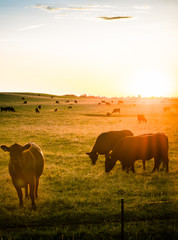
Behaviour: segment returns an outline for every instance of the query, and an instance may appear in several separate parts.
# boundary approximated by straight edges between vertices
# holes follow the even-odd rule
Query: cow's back
[[[105,132],[99,135],[98,138],[97,138],[94,146],[93,149],[94,152],[97,152],[101,154],[105,154],[112,150],[119,140],[120,141],[123,137],[128,136],[133,136],[133,133],[129,130],[124,130],[120,131],[111,131]]]
[[[40,177],[43,171],[44,165],[44,158],[42,150],[41,151],[40,147],[33,143],[30,143],[31,145],[30,149],[28,151],[24,152],[24,161],[23,168],[25,172],[34,174],[36,177]]]
[[[154,134],[147,134],[136,136],[129,136],[124,138],[117,144],[113,150],[112,155],[113,159],[122,160],[126,159],[124,158],[135,160],[141,159],[144,160],[148,160],[154,157],[159,158],[168,156],[168,139],[166,135],[162,133],[158,133]]]

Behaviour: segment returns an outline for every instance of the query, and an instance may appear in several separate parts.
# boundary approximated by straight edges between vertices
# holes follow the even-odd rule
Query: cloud
[[[17,30],[22,31],[29,30],[39,28],[45,25],[46,24],[41,24],[37,25],[33,25],[22,28],[21,28]]]
[[[135,5],[134,7],[135,9],[144,10],[150,9],[151,7],[147,5],[139,5],[141,6]]]
[[[61,9],[66,9],[64,8],[60,8],[51,6],[43,5],[37,4],[39,5],[33,6],[33,8],[44,9],[49,11],[53,11]]]
[[[131,16],[118,16],[114,17],[97,17],[105,20],[114,20],[125,19],[134,18]]]

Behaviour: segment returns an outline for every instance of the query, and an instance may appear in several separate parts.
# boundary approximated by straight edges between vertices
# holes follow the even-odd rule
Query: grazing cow
[[[41,105],[40,106],[39,104],[38,109],[41,109]]]
[[[114,109],[113,109],[112,113],[114,113],[119,112],[120,114],[120,108],[116,108]]]
[[[92,164],[95,165],[99,154],[101,155],[105,155],[106,158],[106,156],[114,147],[117,143],[119,141],[124,137],[129,136],[133,136],[133,133],[129,130],[123,130],[119,131],[111,131],[102,133],[98,136],[91,152],[85,154],[89,155],[90,159],[92,160]]]
[[[27,101],[24,101],[23,104],[27,104]]]
[[[119,100],[118,103],[118,104],[125,103],[123,101]]]
[[[78,103],[77,99],[76,101],[75,99],[74,103]]]
[[[106,114],[107,117],[110,117],[111,115],[110,111],[109,113],[108,111]]]
[[[104,103],[107,105],[111,105],[111,103],[109,102]]]
[[[137,117],[138,122],[141,123],[142,121],[146,123],[147,121],[147,120],[143,114],[138,114]]]
[[[43,171],[44,165],[44,159],[42,151],[37,145],[33,143],[29,143],[23,146],[20,145],[16,143],[9,147],[2,145],[1,144],[1,148],[6,152],[10,152],[9,170],[12,180],[12,182],[18,194],[19,199],[20,203],[20,207],[23,207],[23,198],[22,189],[20,188],[25,188],[25,196],[28,197],[28,184],[30,188],[30,196],[32,203],[32,208],[36,210],[36,205],[34,199],[38,197],[38,191],[39,179]]]
[[[35,108],[35,112],[37,113],[41,113],[40,112],[38,108]]]
[[[57,108],[53,111],[57,112],[59,110]]]
[[[69,100],[64,101],[67,103],[69,103]]]
[[[20,99],[25,100],[25,98],[23,97]]]
[[[68,109],[72,109],[72,106],[69,106]]]
[[[59,101],[56,101],[56,104],[59,104]]]
[[[128,173],[130,168],[135,173],[134,166],[135,161],[139,160],[143,160],[145,161],[154,158],[154,167],[152,171],[153,172],[157,169],[158,171],[161,161],[165,164],[167,173],[168,171],[168,161],[169,163],[168,154],[168,137],[163,133],[156,133],[154,134],[147,134],[136,136],[128,136],[120,140],[114,148],[111,154],[110,155],[108,154],[106,158],[105,165],[105,171],[110,173],[111,169],[115,166],[117,160],[119,160],[120,161],[122,165],[122,169],[127,171]]]
[[[12,107],[1,107],[1,112],[4,111],[5,111],[8,112],[6,111],[15,112],[15,109]]]

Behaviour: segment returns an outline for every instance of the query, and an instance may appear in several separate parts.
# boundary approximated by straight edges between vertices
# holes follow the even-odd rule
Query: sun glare
[[[171,81],[170,77],[168,77],[166,73],[164,73],[156,71],[142,71],[133,78],[132,86],[133,88],[132,90],[135,96],[140,95],[144,97],[150,97],[155,96],[153,97],[158,97],[162,96],[162,97],[166,96],[170,96],[171,92],[171,87],[170,85]]]

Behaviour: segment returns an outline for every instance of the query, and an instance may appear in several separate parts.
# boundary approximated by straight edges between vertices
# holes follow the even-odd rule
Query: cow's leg
[[[21,188],[17,186],[13,183],[18,195],[20,208],[24,207],[23,206],[23,194]]]
[[[147,161],[143,160],[142,159],[143,167],[144,172],[146,170],[145,163]]]
[[[37,200],[38,197],[38,190],[39,182],[39,178],[36,178],[36,183],[35,192],[35,196]]]
[[[28,189],[28,184],[25,184],[25,198],[28,199],[29,198]]]
[[[32,203],[32,209],[36,210],[36,205],[34,199],[34,197],[35,193],[34,195],[35,191],[34,193],[35,189],[35,181],[32,181],[32,183],[30,183],[30,196]]]
[[[154,158],[154,166],[152,172],[153,173],[156,171],[158,162],[158,159]]]

